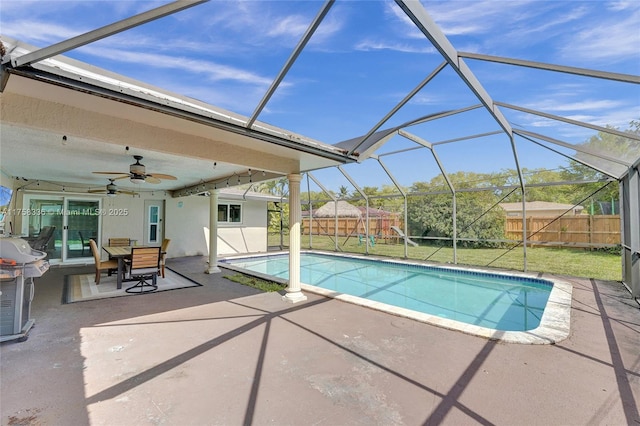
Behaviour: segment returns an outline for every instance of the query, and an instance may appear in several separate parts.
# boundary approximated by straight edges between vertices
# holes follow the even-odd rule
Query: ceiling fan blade
[[[137,192],[122,190],[117,190],[119,191],[115,191],[119,194],[134,195],[138,195],[138,193]]]
[[[126,179],[130,177],[129,175],[124,175],[114,178],[110,178],[113,180],[115,180]]]
[[[152,177],[160,179],[169,180],[176,180],[178,179],[174,176],[166,174],[158,174],[154,173],[152,174],[147,174],[147,177]]]
[[[161,183],[161,180],[153,176],[147,175],[145,178],[145,182],[148,183],[153,184],[157,184]]]
[[[107,191],[103,189],[91,189],[87,191],[90,193],[104,193]]]
[[[110,172],[103,171],[99,172],[92,172],[95,174],[102,174],[119,175],[124,175],[128,176],[128,174],[121,172]]]

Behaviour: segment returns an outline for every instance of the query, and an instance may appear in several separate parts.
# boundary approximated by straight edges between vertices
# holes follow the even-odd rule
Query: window
[[[218,223],[242,223],[241,205],[239,204],[218,204]]]

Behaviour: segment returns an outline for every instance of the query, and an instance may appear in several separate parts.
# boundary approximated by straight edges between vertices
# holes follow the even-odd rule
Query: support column
[[[204,273],[210,274],[222,272],[217,265],[217,245],[218,223],[217,219],[218,207],[218,189],[210,191],[210,206],[209,229],[209,255],[208,268]]]
[[[289,188],[289,283],[286,292],[282,299],[288,302],[294,303],[306,300],[308,298],[301,292],[300,273],[300,262],[301,230],[300,226],[301,218],[300,195],[300,190],[301,174],[288,174]]]
[[[623,281],[630,290],[634,298],[640,298],[640,172],[638,168],[640,164],[640,159],[636,164],[630,167],[626,175],[621,181],[621,216],[622,244],[623,248],[622,253]]]

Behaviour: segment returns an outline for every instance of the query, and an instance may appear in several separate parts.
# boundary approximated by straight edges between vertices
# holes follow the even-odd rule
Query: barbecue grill
[[[0,238],[0,292],[0,305],[2,309],[0,315],[0,341],[13,340],[26,340],[28,333],[35,322],[30,316],[31,305],[34,295],[34,288],[33,277],[40,277],[49,270],[49,263],[45,258],[48,253],[32,249],[28,242],[20,238]]]

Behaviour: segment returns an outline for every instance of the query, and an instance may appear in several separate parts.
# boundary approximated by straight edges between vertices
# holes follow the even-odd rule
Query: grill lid
[[[16,262],[21,264],[34,262],[46,257],[48,253],[41,251],[32,249],[26,240],[19,238],[4,237],[6,238],[0,238],[0,258],[10,259],[14,259]]]

